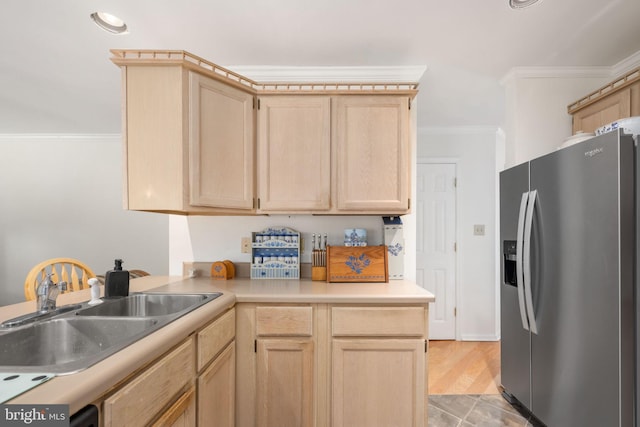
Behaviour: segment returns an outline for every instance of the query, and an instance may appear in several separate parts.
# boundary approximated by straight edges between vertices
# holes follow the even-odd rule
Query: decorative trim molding
[[[120,134],[112,134],[108,133],[102,134],[62,134],[64,133],[56,134],[39,133],[11,134],[6,134],[0,133],[0,139],[106,139],[115,138],[119,139],[123,136]]]
[[[500,84],[504,85],[511,80],[521,78],[606,78],[611,77],[612,71],[612,67],[600,66],[598,67],[514,67],[500,80]]]
[[[500,80],[500,84],[504,85],[513,79],[524,78],[616,78],[640,66],[640,51],[638,51],[614,65],[610,66],[576,67],[515,67],[509,70],[505,76]]]
[[[611,67],[613,76],[616,77],[624,74],[640,66],[640,51],[639,51],[619,62]]]
[[[351,82],[355,83],[366,82],[419,82],[427,68],[426,64],[417,66],[381,66],[361,67],[351,66],[329,67],[264,66],[234,66],[226,67],[234,72],[247,77],[255,81],[264,82]]]

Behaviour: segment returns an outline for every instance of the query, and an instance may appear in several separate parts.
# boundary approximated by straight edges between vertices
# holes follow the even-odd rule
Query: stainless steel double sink
[[[219,297],[222,293],[186,294],[135,293],[128,296],[115,299],[105,299],[102,304],[91,306],[87,304],[60,307],[55,312],[42,316],[36,314],[24,316],[6,322],[0,329],[0,372],[22,373],[31,372],[62,374],[71,374],[87,368],[170,323],[178,318]]]

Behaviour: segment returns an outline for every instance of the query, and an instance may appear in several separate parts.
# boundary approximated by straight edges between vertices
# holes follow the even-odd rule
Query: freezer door
[[[521,311],[525,305],[520,303],[518,291],[518,286],[522,287],[522,278],[516,267],[517,254],[518,224],[521,213],[522,195],[528,193],[529,187],[529,169],[528,164],[523,164],[504,171],[500,175],[500,236],[502,252],[500,294],[501,298],[501,381],[506,392],[517,399],[526,406],[530,406],[530,340],[526,313]]]
[[[533,304],[538,332],[531,335],[532,367],[532,412],[547,425],[572,427],[633,426],[633,353],[628,347],[633,345],[632,314],[633,283],[628,277],[633,270],[633,246],[628,238],[620,238],[621,233],[633,237],[633,196],[625,189],[633,184],[633,148],[630,141],[620,146],[616,133],[601,136],[529,162],[531,190],[537,190],[537,202],[534,213],[531,253]]]

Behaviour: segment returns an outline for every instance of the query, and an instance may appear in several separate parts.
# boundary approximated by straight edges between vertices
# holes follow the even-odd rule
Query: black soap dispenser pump
[[[116,259],[114,269],[106,272],[105,279],[105,297],[119,297],[128,296],[129,292],[129,271],[121,269],[123,261],[120,259]]]

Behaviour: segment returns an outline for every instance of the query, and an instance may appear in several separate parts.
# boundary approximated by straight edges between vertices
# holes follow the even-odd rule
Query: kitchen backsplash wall
[[[300,262],[306,263],[311,262],[311,233],[327,233],[329,245],[344,245],[344,228],[363,228],[367,230],[367,245],[378,245],[383,243],[382,216],[323,216],[301,215],[277,215],[248,217],[244,216],[236,217],[174,216],[170,220],[170,274],[182,275],[182,262],[187,261],[211,261],[228,259],[234,262],[251,262],[251,254],[241,253],[241,238],[250,237],[251,233],[273,226],[285,226],[300,232],[304,241]],[[410,241],[415,239],[415,232],[411,231],[412,215],[404,215],[402,221],[407,223],[404,230]],[[415,277],[415,271],[407,271],[409,277]],[[416,256],[410,257],[410,264]]]

